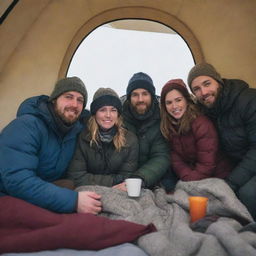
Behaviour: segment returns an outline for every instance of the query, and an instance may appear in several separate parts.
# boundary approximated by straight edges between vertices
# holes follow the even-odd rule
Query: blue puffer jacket
[[[62,177],[72,157],[75,147],[77,134],[82,130],[83,126],[81,122],[75,123],[70,131],[66,134],[64,138],[60,137],[55,124],[49,111],[47,106],[48,96],[43,95],[26,99],[18,109],[17,118],[4,128],[0,136],[0,192],[16,197],[20,198],[38,206],[57,212],[68,213],[75,211],[77,200],[77,192],[68,189],[55,186],[52,182]]]

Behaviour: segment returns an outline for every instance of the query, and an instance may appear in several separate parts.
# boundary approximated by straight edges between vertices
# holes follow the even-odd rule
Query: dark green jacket
[[[126,146],[122,148],[120,152],[116,152],[113,142],[107,143],[98,142],[100,143],[98,145],[94,144],[90,147],[90,141],[87,130],[83,130],[79,137],[76,147],[76,150],[67,172],[67,178],[72,179],[74,182],[76,187],[84,185],[99,185],[111,187],[122,182],[133,173],[137,169],[138,155],[138,142],[135,135],[128,131],[126,134]]]
[[[241,80],[223,79],[224,84],[216,103],[212,109],[205,110],[207,115],[214,121],[218,129],[221,144],[223,149],[234,162],[236,165],[228,179],[232,186],[235,190],[247,183],[252,177],[256,175],[256,89],[249,88],[248,84]]]
[[[155,98],[152,105],[148,113],[141,120],[137,119],[138,117],[133,113],[130,108],[130,103],[127,99],[124,103],[123,108],[123,117],[126,128],[136,134],[139,142],[139,158],[138,169],[135,174],[143,179],[144,183],[146,187],[150,188],[157,184],[170,167],[170,158],[169,147],[167,142],[162,135],[160,129],[160,111],[158,102]]]

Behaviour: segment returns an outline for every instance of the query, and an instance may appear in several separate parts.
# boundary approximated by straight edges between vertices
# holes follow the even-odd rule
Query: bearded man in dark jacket
[[[123,116],[125,127],[129,130],[136,134],[139,142],[139,155],[138,168],[133,176],[142,178],[145,188],[152,188],[159,183],[168,170],[170,165],[169,152],[169,148],[167,143],[163,137],[160,130],[160,114],[159,103],[156,97],[153,82],[150,76],[142,72],[134,74],[129,81],[126,93],[126,99],[123,105]]]
[[[200,105],[204,111],[214,122],[218,130],[222,147],[224,151],[233,161],[235,167],[226,180],[241,201],[248,209],[252,216],[256,219],[256,205],[255,201],[256,195],[256,90],[249,87],[247,83],[241,80],[233,79],[222,79],[220,75],[213,66],[207,63],[201,63],[192,68],[188,76],[188,84],[196,97]]]

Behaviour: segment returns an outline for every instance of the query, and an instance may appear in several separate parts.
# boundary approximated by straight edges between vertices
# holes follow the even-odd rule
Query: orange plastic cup
[[[192,222],[196,221],[204,217],[205,217],[206,213],[208,198],[199,196],[192,196],[190,197],[189,198],[189,205],[191,221]]]

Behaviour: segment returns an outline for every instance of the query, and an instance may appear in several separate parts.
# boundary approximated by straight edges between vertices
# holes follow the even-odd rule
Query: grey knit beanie
[[[90,110],[92,115],[95,115],[98,109],[99,109],[104,106],[112,106],[116,108],[121,115],[122,111],[122,106],[121,101],[118,95],[113,89],[109,88],[99,88],[95,93],[93,97],[93,100],[90,106]]]
[[[222,84],[223,84],[223,81],[220,75],[212,65],[207,63],[198,63],[200,64],[196,64],[190,71],[188,75],[188,80],[187,78],[188,84],[191,90],[191,84],[195,78],[196,78],[199,76],[207,76],[211,77]]]
[[[133,75],[129,81],[128,84],[126,91],[127,99],[129,99],[133,90],[140,88],[148,90],[151,94],[153,96],[155,96],[155,88],[152,80],[150,76],[145,73],[141,72],[138,72]]]
[[[84,107],[85,107],[87,103],[87,99],[88,95],[87,96],[87,91],[84,84],[80,78],[76,77],[67,77],[69,78],[64,78],[56,82],[54,89],[49,98],[49,101],[51,101],[57,98],[62,94],[69,91],[75,91],[81,93],[84,98]]]

